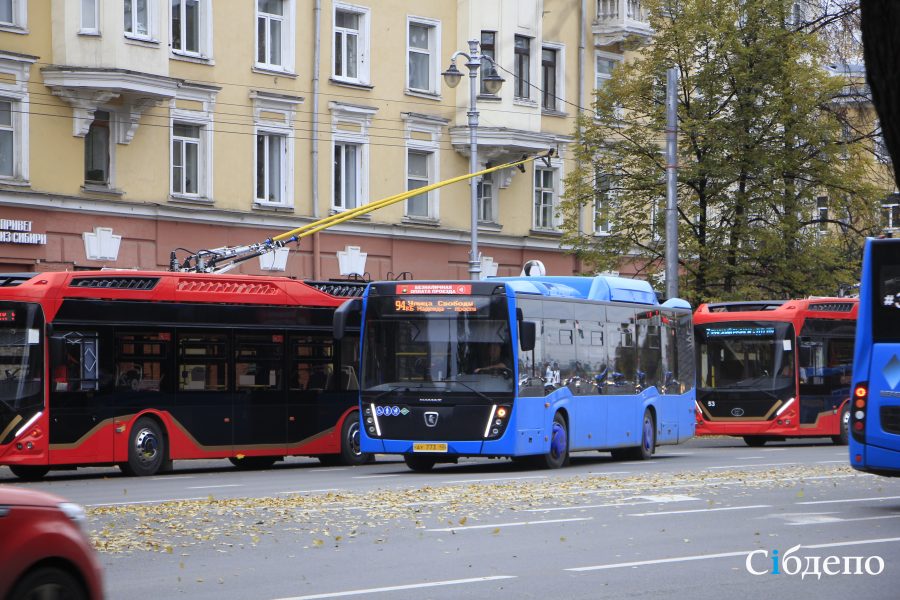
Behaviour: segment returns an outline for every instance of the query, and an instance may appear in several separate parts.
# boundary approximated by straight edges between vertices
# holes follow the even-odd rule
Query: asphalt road
[[[576,454],[570,467],[557,471],[530,470],[502,460],[467,460],[423,474],[412,473],[400,462],[382,456],[377,463],[355,468],[323,468],[313,459],[291,459],[268,471],[238,472],[225,461],[177,462],[173,473],[144,479],[123,477],[115,468],[53,472],[44,482],[23,485],[56,493],[89,507],[89,529],[105,568],[107,590],[113,599],[153,596],[224,600],[343,598],[457,599],[462,598],[818,598],[897,599],[900,593],[900,481],[859,474],[848,467],[846,449],[821,441],[771,443],[763,448],[748,448],[739,440],[719,438],[660,448],[652,461],[613,462],[606,453]],[[0,468],[0,483],[15,482],[8,470]],[[775,550],[784,559],[773,574]]]

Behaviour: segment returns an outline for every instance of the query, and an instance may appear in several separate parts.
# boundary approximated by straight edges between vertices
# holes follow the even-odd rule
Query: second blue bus
[[[353,313],[362,311],[361,394],[361,449],[365,452],[401,454],[411,469],[424,472],[441,462],[453,462],[463,456],[527,458],[541,467],[557,468],[567,464],[570,452],[588,450],[611,451],[615,458],[647,459],[658,445],[681,443],[694,435],[695,417],[693,331],[689,304],[676,298],[660,305],[648,282],[614,277],[545,277],[541,276],[452,282],[414,281],[370,283],[362,299],[349,302],[336,314],[336,336]]]
[[[865,244],[860,289],[860,299],[853,367],[852,407],[850,421],[850,463],[855,469],[887,476],[900,476],[900,239],[868,239]]]

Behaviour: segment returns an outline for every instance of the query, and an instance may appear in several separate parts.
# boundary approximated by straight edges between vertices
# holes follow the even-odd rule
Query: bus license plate
[[[413,452],[436,452],[445,453],[448,451],[448,447],[447,443],[413,443]]]

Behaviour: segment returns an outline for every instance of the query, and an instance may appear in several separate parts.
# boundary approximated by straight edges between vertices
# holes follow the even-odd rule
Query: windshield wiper
[[[374,402],[387,395],[402,389],[406,387],[406,391],[409,391],[410,389],[408,385],[399,385],[401,386],[396,386],[389,389],[385,391],[378,393],[377,395],[370,399],[370,401]]]
[[[445,380],[440,380],[443,382],[452,383],[456,383],[462,386],[468,390],[474,393],[483,399],[493,403],[495,401],[483,393],[472,387],[458,380],[451,380],[447,379]]]

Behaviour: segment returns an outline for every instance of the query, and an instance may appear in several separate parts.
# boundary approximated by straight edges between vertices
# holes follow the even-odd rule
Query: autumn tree
[[[611,79],[596,95],[593,115],[582,115],[575,147],[577,166],[567,177],[567,193],[560,207],[566,243],[596,270],[618,270],[627,262],[645,276],[658,276],[664,264],[665,152],[665,70],[672,66],[679,68],[678,109],[679,145],[678,193],[680,285],[681,295],[695,302],[719,299],[779,298],[835,293],[839,285],[857,281],[862,239],[876,230],[879,201],[886,193],[874,178],[870,133],[857,134],[852,126],[866,110],[846,91],[856,89],[841,70],[827,69],[828,44],[821,34],[801,23],[787,0],[646,0],[656,34],[651,45],[637,49],[635,58],[616,68]],[[579,224],[585,214],[594,226]]]

